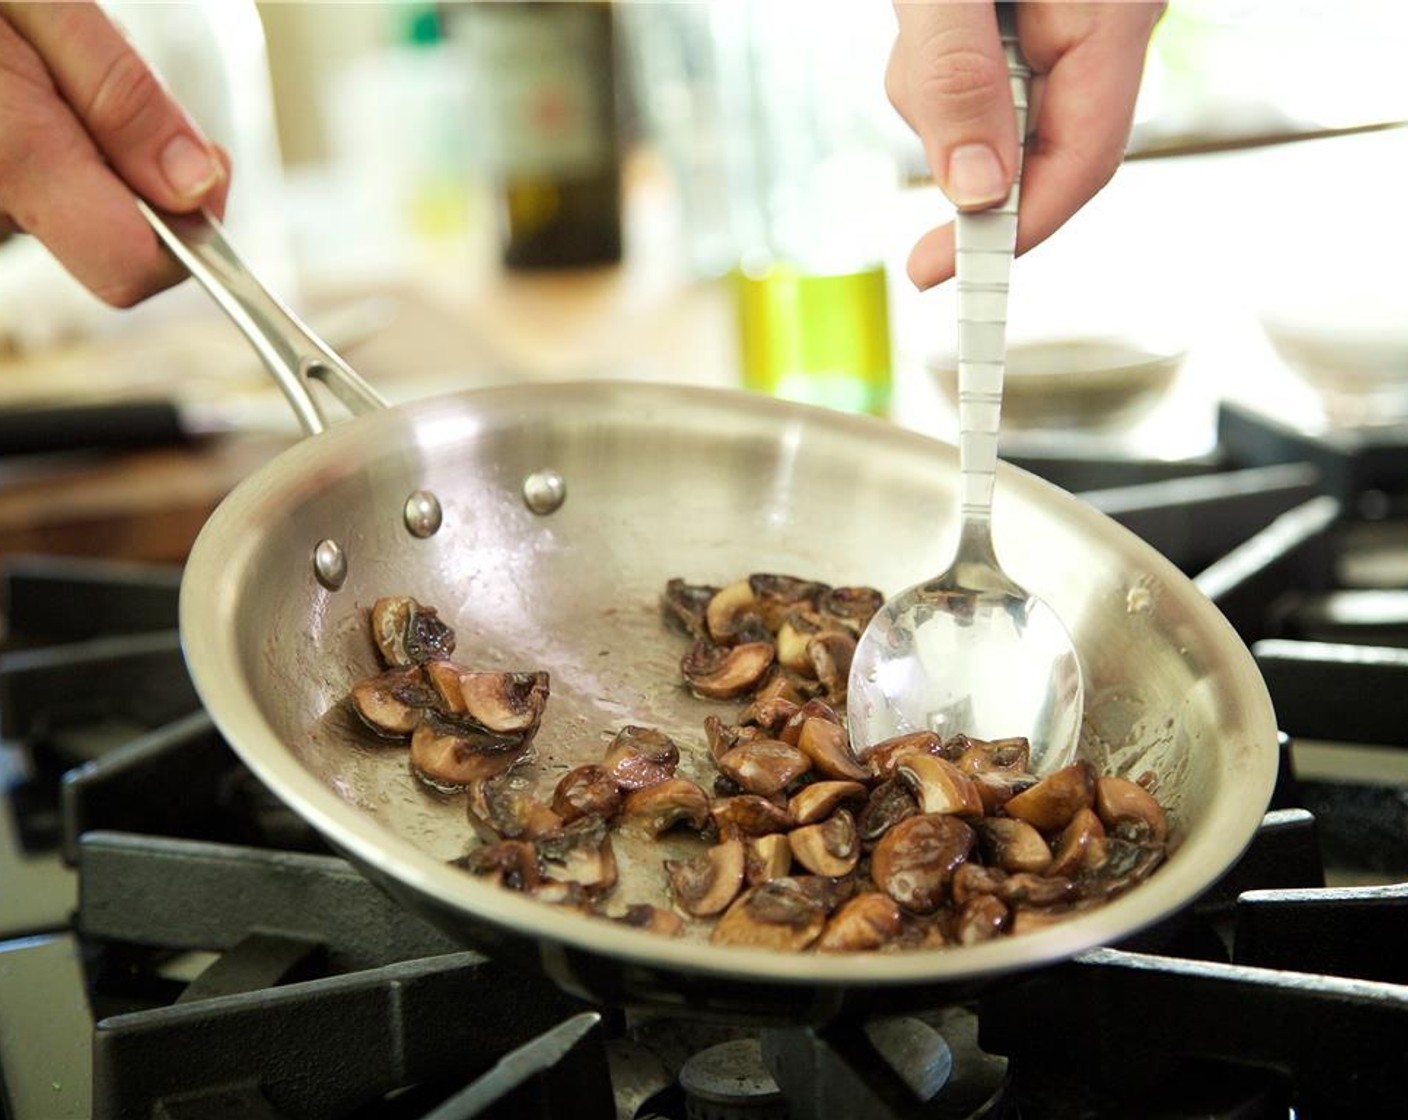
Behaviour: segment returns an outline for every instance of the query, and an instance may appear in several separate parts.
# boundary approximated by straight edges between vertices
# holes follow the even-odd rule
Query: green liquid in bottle
[[[892,369],[886,277],[882,264],[849,273],[813,274],[786,263],[775,263],[762,270],[740,269],[733,273],[739,322],[744,387],[783,398],[848,411],[885,415],[889,405]]]

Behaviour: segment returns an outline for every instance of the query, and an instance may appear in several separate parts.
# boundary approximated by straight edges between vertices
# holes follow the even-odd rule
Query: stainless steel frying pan
[[[892,589],[906,585],[951,551],[956,525],[956,458],[951,448],[884,423],[733,393],[619,383],[512,386],[389,408],[246,277],[214,227],[200,221],[173,229],[154,218],[167,241],[226,307],[279,376],[312,436],[239,485],[210,519],[191,552],[181,593],[181,635],[191,674],[214,720],[254,773],[386,890],[475,947],[515,959],[598,1001],[770,1021],[820,1020],[844,1012],[929,1006],[1005,975],[1120,939],[1188,905],[1237,859],[1263,816],[1276,769],[1275,724],[1267,693],[1248,652],[1219,612],[1169,563],[1127,531],[1067,494],[1012,468],[999,473],[997,543],[1017,578],[1052,604],[1073,631],[1089,686],[1080,751],[1104,772],[1136,776],[1151,770],[1177,829],[1178,848],[1149,882],[1098,910],[1040,932],[968,948],[838,958],[713,946],[697,936],[676,940],[573,914],[475,879],[447,863],[474,843],[462,799],[431,794],[409,772],[404,748],[374,745],[351,725],[342,702],[354,682],[376,670],[365,613],[377,596],[406,593],[435,606],[460,634],[456,659],[490,668],[547,668],[553,692],[537,743],[537,778],[547,790],[567,767],[599,759],[606,737],[626,722],[661,726],[686,748],[685,773],[710,779],[701,722],[737,708],[693,699],[675,682],[684,640],[660,620],[659,595],[670,576],[720,584],[755,570]],[[619,843],[622,900],[668,903],[660,862],[670,844]],[[362,415],[327,429],[309,385],[330,380]]]

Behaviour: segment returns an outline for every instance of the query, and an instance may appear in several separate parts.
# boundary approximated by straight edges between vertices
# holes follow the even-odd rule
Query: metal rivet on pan
[[[348,567],[345,553],[337,542],[329,538],[320,541],[314,549],[313,560],[315,574],[319,583],[330,591],[337,591],[344,583],[348,574]]]
[[[525,478],[522,489],[523,498],[528,508],[536,514],[545,515],[555,512],[565,501],[566,493],[566,484],[562,475],[552,470],[540,470],[532,473]]]
[[[404,522],[409,531],[418,538],[427,538],[434,535],[442,525],[443,516],[442,507],[433,493],[425,490],[414,491],[407,499],[403,511]]]

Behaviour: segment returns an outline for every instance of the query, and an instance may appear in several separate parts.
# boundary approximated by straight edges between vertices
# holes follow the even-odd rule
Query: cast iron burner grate
[[[177,572],[50,560],[12,563],[5,577],[11,631],[0,659],[0,725],[9,791],[0,867],[8,898],[0,948],[0,1069],[5,1117],[360,1117],[597,1116],[974,1117],[1289,1116],[1402,1113],[1408,1094],[1393,1064],[1408,1048],[1408,980],[1397,950],[1408,930],[1405,887],[1326,887],[1323,863],[1408,877],[1401,786],[1296,775],[1299,742],[1286,737],[1275,807],[1239,866],[1192,910],[1134,940],[994,987],[979,1003],[891,1021],[759,1032],[588,1008],[539,980],[462,950],[369,885],[249,776],[197,706],[174,637]],[[1090,498],[1198,577],[1257,653],[1286,732],[1301,738],[1402,747],[1408,659],[1352,597],[1386,588],[1344,574],[1364,571],[1364,533],[1398,548],[1393,523],[1345,517],[1345,494],[1328,494],[1314,465],[1228,461],[1111,469],[1073,463]],[[44,896],[47,905],[9,907],[11,895]]]

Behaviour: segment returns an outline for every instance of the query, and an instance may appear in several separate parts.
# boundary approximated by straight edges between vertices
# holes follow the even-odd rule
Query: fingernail
[[[209,151],[185,134],[177,134],[164,147],[159,158],[161,169],[170,187],[183,198],[197,197],[215,184],[221,173],[220,167]]]
[[[985,144],[973,143],[954,148],[949,159],[947,192],[952,202],[960,209],[981,208],[998,203],[1006,198],[1009,188],[1002,166],[994,151]]]

